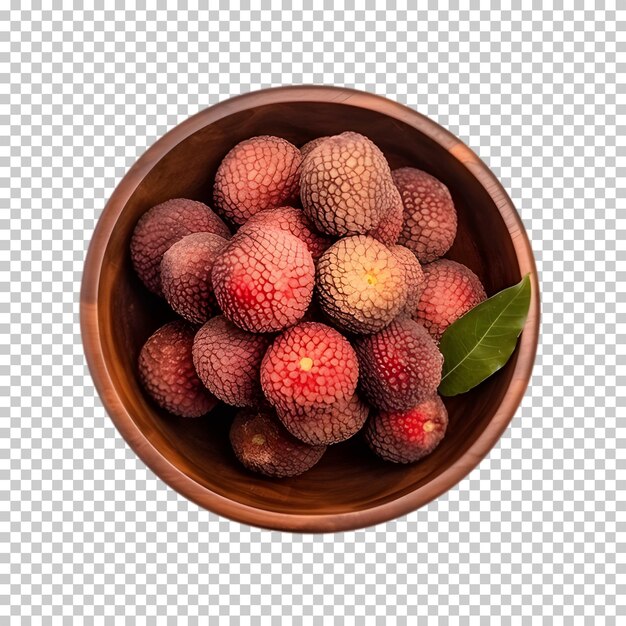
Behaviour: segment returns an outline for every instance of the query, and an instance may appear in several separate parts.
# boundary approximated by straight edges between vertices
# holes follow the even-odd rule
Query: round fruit
[[[393,179],[401,194],[404,206],[404,224],[398,242],[412,250],[422,263],[433,261],[447,252],[453,244],[457,229],[457,214],[449,190],[441,181],[421,170],[406,167],[393,171]]]
[[[319,231],[333,235],[362,234],[376,228],[393,201],[391,193],[393,187],[390,170],[384,155],[368,138],[353,132],[346,132],[326,139],[308,153],[302,164],[301,181],[301,198],[304,212]]]
[[[369,333],[378,331],[388,324],[400,311],[406,303],[408,288],[403,265],[395,255],[383,244],[369,236],[360,235],[341,239],[330,247],[320,258],[317,268],[317,286],[320,305],[327,316],[340,328],[356,333]]]
[[[270,335],[249,333],[233,325],[224,316],[217,316],[208,321],[197,333],[193,345],[193,362],[198,375],[205,386],[219,399],[228,404],[241,407],[253,406],[263,399],[260,383],[260,365],[266,350],[272,340]]]
[[[448,422],[448,416],[445,406],[439,397],[435,395],[421,402],[408,410],[400,412],[382,412],[371,417],[365,429],[365,438],[369,446],[377,455],[386,460],[397,463],[410,463],[418,460],[428,455],[439,445],[445,434]]]
[[[282,138],[271,136],[257,136],[239,143],[225,156],[216,173],[213,193],[216,210],[229,220],[237,224],[243,224],[254,214],[263,210],[287,204],[298,196],[299,188],[300,167],[302,160],[301,152],[294,145]]]
[[[291,234],[277,230],[256,229],[234,238],[213,265],[212,278],[216,299],[226,317],[241,328],[253,332],[270,332],[280,330],[295,323],[302,318],[311,301],[314,284],[314,263],[305,243]]]
[[[354,394],[350,400],[335,403],[327,407],[289,411],[277,411],[280,420],[290,433],[300,440],[312,445],[328,445],[343,441],[353,436],[361,429],[368,417],[369,407]]]
[[[347,340],[337,331],[323,324],[316,322],[304,322],[287,330],[278,337],[266,352],[261,367],[261,384],[265,395],[272,405],[284,413],[327,407],[336,403],[349,400],[355,392],[358,376],[358,364],[355,352]]]
[[[230,441],[236,456],[243,465],[250,470],[272,477],[281,478],[299,475],[313,467],[320,459],[326,450],[326,446],[311,446],[296,439],[285,430],[276,417],[265,411],[242,410],[234,418],[230,431]]]
[[[375,407],[387,410],[400,410],[407,409],[435,393],[441,381],[443,358],[431,336],[422,326],[407,317],[399,317],[394,320],[384,329],[375,334],[359,337],[353,343],[359,361],[360,377],[360,385],[367,400]]]
[[[424,284],[418,305],[413,317],[425,327],[434,338],[438,341],[447,327],[474,307],[486,299],[485,290],[478,277],[467,267],[459,263],[446,259],[442,259],[423,266]]]
[[[406,302],[402,310],[403,313],[412,316],[416,310],[424,284],[424,276],[422,267],[414,253],[406,247],[399,245],[390,246],[390,250],[402,264],[404,268],[408,291]]]
[[[231,237],[227,227],[211,209],[203,203],[186,199],[172,199],[153,207],[140,218],[134,230],[130,245],[132,262],[139,277],[152,292],[162,296],[160,266],[164,253],[175,243],[187,235],[197,232],[210,232],[227,239]]]
[[[265,229],[272,228],[292,234],[305,243],[315,262],[332,243],[329,238],[315,232],[301,209],[285,206],[261,211],[250,218],[237,232],[237,236],[248,233],[257,228]]]
[[[211,281],[211,271],[216,258],[228,243],[226,239],[212,233],[200,232],[186,236],[168,249],[163,256],[161,264],[161,282],[164,296],[174,311],[192,323],[203,323],[214,313],[217,307]]]
[[[205,414],[215,407],[217,401],[203,386],[195,371],[192,358],[192,347],[195,331],[191,325],[182,321],[174,321],[163,326],[149,338],[140,351],[138,366],[140,378],[144,387],[155,401],[163,408],[180,417],[197,417]]]

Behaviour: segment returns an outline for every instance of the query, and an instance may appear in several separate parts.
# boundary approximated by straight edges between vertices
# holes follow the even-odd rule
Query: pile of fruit
[[[458,221],[451,195],[443,183],[423,171],[407,167],[392,171],[379,147],[363,135],[348,131],[337,136],[317,138],[299,149],[280,137],[258,136],[239,143],[226,156],[216,172],[212,207],[190,199],[172,199],[150,209],[138,222],[131,241],[131,257],[137,273],[149,290],[165,298],[179,318],[156,331],[141,349],[138,372],[146,390],[159,405],[177,416],[198,417],[210,412],[219,401],[242,409],[233,420],[229,436],[235,455],[248,468],[273,477],[297,476],[318,462],[328,446],[346,440],[363,430],[363,441],[385,461],[411,463],[432,452],[444,437],[449,417],[437,392],[444,362],[437,343],[447,327],[487,297],[480,281],[468,267],[442,257],[454,242]]]

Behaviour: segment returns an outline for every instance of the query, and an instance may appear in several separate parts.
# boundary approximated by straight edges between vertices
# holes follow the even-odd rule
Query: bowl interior
[[[443,147],[413,127],[378,112],[341,103],[304,101],[263,105],[225,117],[190,136],[158,161],[129,199],[108,242],[101,271],[98,303],[99,329],[105,361],[117,394],[137,426],[153,447],[190,478],[219,495],[259,509],[302,515],[354,512],[387,503],[422,486],[461,458],[489,422],[509,386],[518,353],[496,375],[464,396],[445,400],[450,418],[448,434],[437,450],[423,461],[405,467],[379,461],[357,438],[331,447],[318,465],[306,474],[292,479],[274,480],[248,472],[236,461],[227,440],[232,410],[220,407],[207,417],[194,420],[176,418],[158,409],[141,389],[136,373],[136,360],[142,344],[155,329],[174,316],[165,304],[145,290],[133,271],[129,254],[129,240],[138,218],[153,205],[173,197],[188,197],[212,204],[211,191],[215,170],[228,150],[243,139],[260,134],[279,135],[298,145],[316,137],[351,130],[366,134],[383,150],[392,167],[413,166],[426,170],[443,181],[451,191],[459,216],[459,229],[454,246],[447,256],[466,264],[480,276],[489,295],[520,280],[520,271],[509,232],[493,200],[472,174]]]

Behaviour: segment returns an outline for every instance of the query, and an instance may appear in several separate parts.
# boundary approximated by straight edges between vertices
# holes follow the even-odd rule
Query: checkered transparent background
[[[0,623],[88,623],[198,623],[208,616],[229,616],[233,623],[415,623],[416,615],[451,624],[497,623],[614,624],[625,623],[625,583],[624,490],[624,415],[624,331],[624,274],[616,265],[624,260],[625,12],[613,8],[586,10],[575,0],[576,10],[542,10],[539,2],[516,3],[525,10],[450,9],[433,2],[422,10],[358,8],[320,0],[318,10],[249,9],[250,2],[223,2],[215,10],[169,10],[158,0],[159,9],[72,10],[68,2],[13,2],[13,10],[0,10],[1,310],[1,484]],[[108,196],[137,157],[166,131],[203,107],[252,89],[294,83],[320,83],[352,86],[385,95],[426,113],[475,148],[497,174],[519,208],[535,249],[542,282],[542,337],[531,385],[514,421],[494,450],[465,481],[430,505],[403,518],[366,530],[319,536],[262,531],[209,514],[171,490],[139,461],[115,430],[96,394],[84,360],[79,329],[78,298],[84,256],[94,227]]]

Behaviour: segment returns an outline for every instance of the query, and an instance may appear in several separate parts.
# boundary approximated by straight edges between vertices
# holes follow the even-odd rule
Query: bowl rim
[[[151,470],[171,487],[203,508],[241,523],[277,530],[296,532],[333,532],[357,529],[388,521],[418,509],[453,487],[476,467],[492,448],[506,429],[521,402],[530,379],[537,349],[540,323],[539,282],[532,249],[521,219],[505,189],[484,162],[468,147],[451,133],[429,118],[411,108],[376,94],[342,87],[314,85],[299,85],[264,89],[235,96],[203,110],[174,127],[143,153],[117,185],[97,222],[85,260],[80,299],[80,325],[86,360],[96,388],[107,412],[119,432],[134,451]],[[324,102],[354,106],[382,113],[414,127],[447,150],[476,178],[493,200],[505,223],[514,247],[521,275],[530,274],[532,289],[530,311],[520,339],[519,352],[509,387],[489,423],[464,455],[428,483],[392,501],[359,511],[318,514],[291,514],[253,507],[225,497],[203,486],[182,472],[157,450],[143,434],[121,401],[113,384],[104,355],[99,331],[98,296],[101,270],[109,238],[127,202],[154,165],[172,149],[191,135],[217,120],[253,107],[293,102]]]

